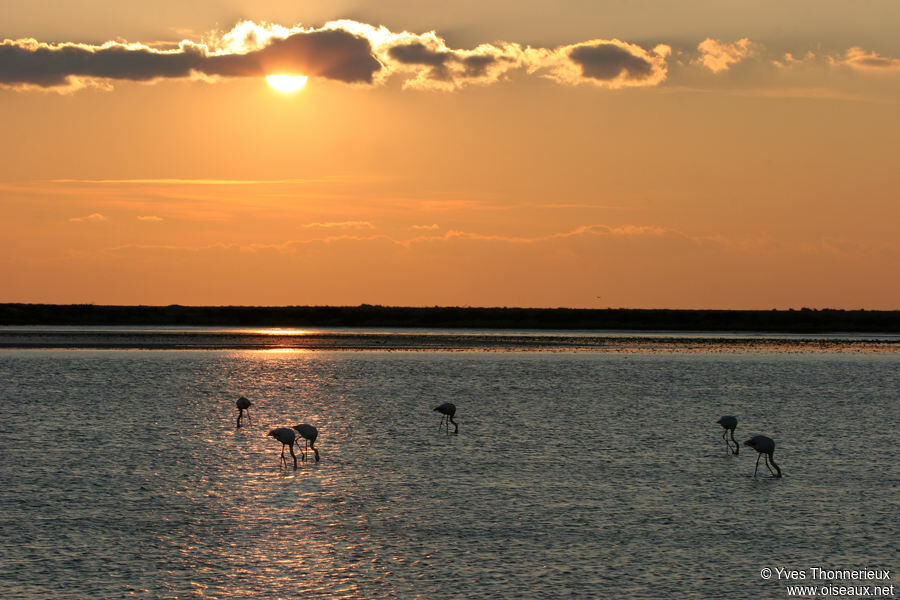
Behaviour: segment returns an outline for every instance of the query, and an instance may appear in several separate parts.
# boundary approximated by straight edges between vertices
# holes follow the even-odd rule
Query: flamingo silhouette
[[[736,417],[732,416],[723,416],[716,422],[724,428],[723,437],[730,452],[735,455],[739,455],[739,445],[734,436],[734,432],[738,422]],[[735,447],[732,451],[730,441],[725,437],[730,431],[732,441],[734,442]]]
[[[305,448],[307,447],[313,450],[315,454],[315,458],[316,462],[319,462],[320,458],[319,452],[314,445],[318,435],[317,427],[307,424],[294,425],[292,429],[297,431],[300,436],[304,438],[305,442]],[[304,449],[302,456],[304,461],[306,460],[306,450]],[[299,439],[297,443],[299,448]]]
[[[453,420],[456,410],[456,406],[452,403],[446,402],[432,409],[443,415],[439,429],[444,423],[447,418],[447,431],[449,434],[449,425],[450,423],[454,424],[455,428],[454,434],[458,434],[458,424]]]
[[[744,445],[755,449],[759,454],[756,463],[756,468],[754,472],[754,477],[756,476],[758,468],[759,458],[765,455],[766,457],[765,461],[767,466],[774,477],[780,478],[782,475],[781,470],[775,462],[773,456],[775,445],[774,441],[769,437],[761,435],[756,435],[744,442]],[[772,465],[777,470],[777,474],[771,469]],[[771,460],[771,465],[769,465]]]
[[[281,456],[282,463],[286,465],[286,460],[284,454],[284,447],[287,446],[293,459],[294,467],[295,471],[297,468],[297,459],[293,449],[293,446],[296,436],[295,432],[292,428],[282,427],[271,430],[267,435],[274,438],[282,443]]]
[[[246,397],[242,396],[237,399],[236,404],[237,409],[238,407],[239,413],[237,419],[236,427],[239,428],[241,427],[241,422],[244,410],[246,410],[250,421],[252,424],[252,417],[250,416],[249,409],[252,404]]]

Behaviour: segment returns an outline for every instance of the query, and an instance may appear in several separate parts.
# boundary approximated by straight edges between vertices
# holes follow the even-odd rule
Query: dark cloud
[[[387,52],[390,58],[404,65],[416,65],[430,67],[429,78],[441,81],[446,81],[450,79],[450,74],[446,63],[453,58],[453,53],[446,51],[438,51],[432,50],[419,41],[391,47]]]
[[[611,43],[602,43],[597,45],[585,46],[578,46],[570,50],[568,56],[575,64],[579,66],[583,77],[595,79],[602,81],[611,81],[624,76],[624,79],[640,81],[651,77],[653,73],[653,64],[644,58],[634,54],[627,49],[619,45]]]
[[[350,83],[373,83],[375,74],[383,67],[373,53],[372,45],[368,39],[340,29],[330,29],[292,35],[285,39],[277,39],[256,54],[263,71],[270,72],[281,69],[293,69],[301,74],[328,78]]]
[[[515,43],[496,42],[469,49],[452,49],[436,34],[393,33],[385,28],[347,20],[329,23],[318,29],[289,28],[246,21],[237,24],[230,32],[212,34],[206,43],[190,42],[147,45],[110,42],[100,45],[71,43],[45,44],[30,39],[0,41],[0,85],[24,89],[34,86],[64,91],[119,80],[146,81],[158,79],[212,76],[227,77],[259,77],[271,74],[294,74],[326,78],[349,83],[377,84],[394,75],[404,78],[403,88],[454,90],[469,85],[485,85],[499,81],[515,70],[546,77],[572,86],[585,83],[610,88],[657,85],[666,78],[666,57],[672,49],[662,44],[651,51],[617,40],[592,40],[552,49],[525,47]]]
[[[427,87],[427,81],[447,82],[454,86],[459,86],[477,80],[495,80],[502,72],[503,66],[497,74],[490,71],[493,67],[504,64],[508,67],[514,66],[518,59],[503,53],[509,52],[517,54],[519,49],[508,45],[504,48],[487,44],[470,51],[449,49],[444,47],[438,50],[433,49],[421,41],[411,40],[399,43],[388,48],[387,55],[389,59],[406,67],[424,67],[426,70],[420,74],[419,83]]]
[[[513,59],[504,56],[496,57],[488,55],[473,55],[464,58],[461,62],[465,67],[466,75],[472,77],[483,77],[487,75],[489,67],[495,64],[499,61],[513,62]]]
[[[413,42],[391,47],[388,52],[390,57],[404,64],[409,64],[424,65],[434,67],[442,67],[452,55],[449,51],[435,51],[428,48],[421,42]]]
[[[240,54],[210,54],[204,46],[184,43],[175,51],[161,51],[144,46],[110,43],[99,46],[72,44],[54,45],[40,44],[31,40],[14,41],[6,40],[0,44],[0,84],[48,87],[68,85],[70,77],[141,81],[163,78],[189,77],[192,73],[233,77],[260,76],[277,71],[286,71],[327,78],[350,83],[372,83],[382,65],[374,55],[369,39],[338,29],[298,32],[283,39],[276,38],[263,48]]]
[[[0,83],[9,85],[28,84],[44,87],[65,85],[70,76],[133,80],[142,81],[162,77],[185,77],[201,63],[202,55],[191,50],[175,53],[159,53],[146,48],[132,49],[123,45],[113,45],[94,48],[78,45],[49,46],[45,45],[18,45],[14,42],[6,41],[0,44]]]

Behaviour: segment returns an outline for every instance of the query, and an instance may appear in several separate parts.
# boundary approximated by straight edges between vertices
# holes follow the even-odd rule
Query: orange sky
[[[0,166],[0,302],[223,305],[341,304],[683,308],[835,308],[900,309],[900,41],[900,5],[893,1],[758,3],[694,0],[678,5],[663,1],[574,3],[551,11],[547,2],[445,2],[440,11],[398,0],[382,3],[161,1],[140,10],[131,3],[76,1],[2,7],[0,20],[0,131],[4,131]],[[303,90],[283,95],[266,84],[265,75],[275,70],[310,76]]]

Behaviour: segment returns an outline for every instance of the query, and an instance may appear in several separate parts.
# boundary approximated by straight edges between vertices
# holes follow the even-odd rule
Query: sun
[[[307,81],[308,77],[300,75],[275,74],[266,76],[267,83],[275,90],[281,93],[290,93],[295,92],[303,88]]]

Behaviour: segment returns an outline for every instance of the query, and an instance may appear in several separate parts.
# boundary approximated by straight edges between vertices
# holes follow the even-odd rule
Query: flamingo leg
[[[754,477],[756,477],[757,473],[759,460],[762,456],[761,452],[758,456],[756,463],[756,468],[754,472]]]
[[[289,447],[293,460],[295,471],[297,468],[297,459],[293,449],[293,445],[292,443]]]

